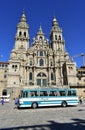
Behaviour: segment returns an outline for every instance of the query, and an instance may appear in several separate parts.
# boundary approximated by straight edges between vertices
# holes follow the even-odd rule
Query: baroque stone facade
[[[32,87],[30,88],[39,87],[69,87],[69,85],[77,85],[77,79],[76,74],[77,74],[76,70],[76,66],[74,62],[71,61],[68,53],[65,48],[65,41],[63,37],[62,30],[59,26],[59,25],[55,16],[52,21],[52,25],[50,33],[50,40],[46,39],[41,26],[40,27],[34,39],[32,45],[30,42],[29,30],[29,26],[27,23],[26,17],[24,12],[23,12],[20,20],[17,26],[17,29],[15,37],[15,44],[10,54],[8,69],[7,79],[7,83],[5,87],[7,89],[7,93],[13,96],[14,97],[19,94],[20,89],[25,88]]]

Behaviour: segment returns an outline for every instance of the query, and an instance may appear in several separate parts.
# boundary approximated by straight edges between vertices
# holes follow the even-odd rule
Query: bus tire
[[[67,107],[67,105],[66,101],[63,101],[61,105],[63,107]]]
[[[32,103],[32,108],[36,109],[38,106],[39,105],[35,102]]]

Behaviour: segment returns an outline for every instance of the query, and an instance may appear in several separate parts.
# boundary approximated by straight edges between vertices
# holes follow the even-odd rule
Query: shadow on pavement
[[[48,121],[48,124],[39,125],[27,126],[23,126],[8,128],[1,128],[0,130],[85,130],[85,120],[79,119],[72,119],[73,121],[73,123],[60,123],[52,121]]]

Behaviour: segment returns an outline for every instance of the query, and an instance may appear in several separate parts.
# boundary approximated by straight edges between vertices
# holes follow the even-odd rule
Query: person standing
[[[2,105],[4,105],[5,102],[3,97],[1,100]]]
[[[81,105],[83,102],[83,97],[80,97],[79,101]]]
[[[17,108],[19,100],[18,98],[15,98],[15,108]]]

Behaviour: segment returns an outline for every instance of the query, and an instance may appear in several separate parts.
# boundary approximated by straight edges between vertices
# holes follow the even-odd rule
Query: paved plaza
[[[82,103],[84,104],[80,104],[76,107],[68,107],[64,108],[60,107],[54,107],[46,108],[48,107],[43,108],[31,109],[33,108],[19,109],[15,108],[14,103],[12,100],[10,103],[7,103],[2,106],[0,103],[0,130],[85,130],[85,102]]]

